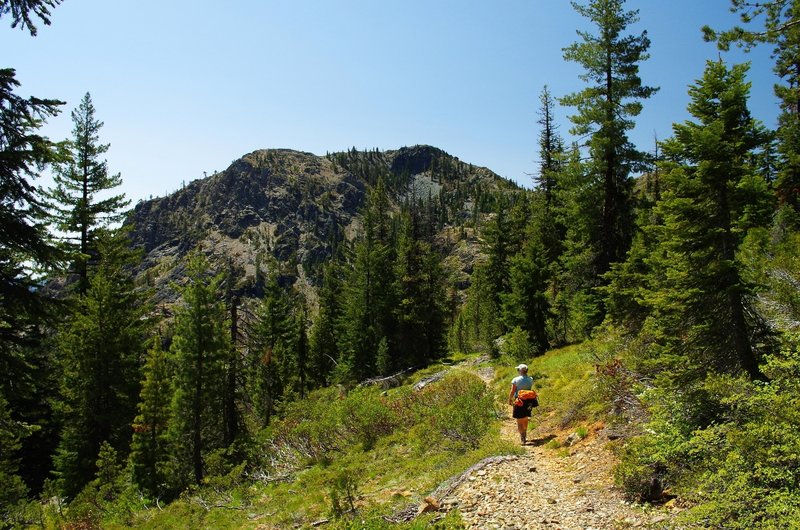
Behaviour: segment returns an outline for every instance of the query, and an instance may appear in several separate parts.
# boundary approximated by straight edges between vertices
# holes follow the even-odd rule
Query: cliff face
[[[201,248],[219,268],[234,268],[245,292],[259,274],[277,267],[283,283],[293,283],[298,280],[310,285],[318,283],[322,264],[330,255],[335,241],[354,237],[358,230],[360,215],[369,188],[382,178],[394,202],[414,200],[435,202],[443,220],[442,227],[473,216],[481,194],[489,191],[514,188],[513,184],[486,169],[466,164],[434,147],[417,146],[393,151],[352,151],[323,156],[287,150],[261,150],[248,154],[232,163],[226,170],[190,184],[168,196],[139,203],[128,218],[134,244],[145,251],[145,259],[141,275],[142,281],[156,289],[156,301],[171,301],[176,295],[168,285],[182,276],[182,257],[193,248]]]

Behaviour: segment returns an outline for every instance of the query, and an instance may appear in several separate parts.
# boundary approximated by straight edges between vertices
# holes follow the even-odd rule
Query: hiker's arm
[[[514,396],[516,392],[516,385],[512,383],[511,391],[509,395],[508,404],[513,406],[514,402]]]

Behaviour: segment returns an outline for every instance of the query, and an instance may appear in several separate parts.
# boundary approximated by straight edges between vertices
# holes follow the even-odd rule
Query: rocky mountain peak
[[[134,244],[142,248],[146,254],[144,274],[159,293],[157,298],[168,300],[175,295],[165,287],[178,278],[183,256],[191,249],[200,247],[215,260],[241,270],[244,283],[250,282],[268,267],[279,267],[287,283],[300,279],[312,285],[320,279],[321,265],[330,257],[335,242],[355,236],[368,189],[382,178],[396,201],[407,200],[409,193],[421,201],[437,196],[437,207],[447,209],[441,217],[454,219],[471,215],[476,194],[482,189],[506,189],[515,185],[486,169],[466,164],[433,146],[412,146],[393,151],[350,151],[322,156],[285,149],[268,149],[253,151],[236,160],[224,171],[192,182],[168,196],[140,202],[130,214],[127,223],[131,225]]]

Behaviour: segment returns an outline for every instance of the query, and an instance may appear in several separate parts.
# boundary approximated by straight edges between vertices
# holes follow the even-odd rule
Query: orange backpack
[[[537,393],[533,390],[519,390],[517,396],[515,403],[518,406],[522,406],[525,401],[531,401],[535,400],[533,406],[538,406],[538,397]]]

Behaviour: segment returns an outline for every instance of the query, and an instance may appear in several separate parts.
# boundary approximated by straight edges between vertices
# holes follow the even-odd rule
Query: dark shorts
[[[533,405],[533,401],[524,401],[522,406],[513,406],[512,417],[516,419],[531,417]]]

